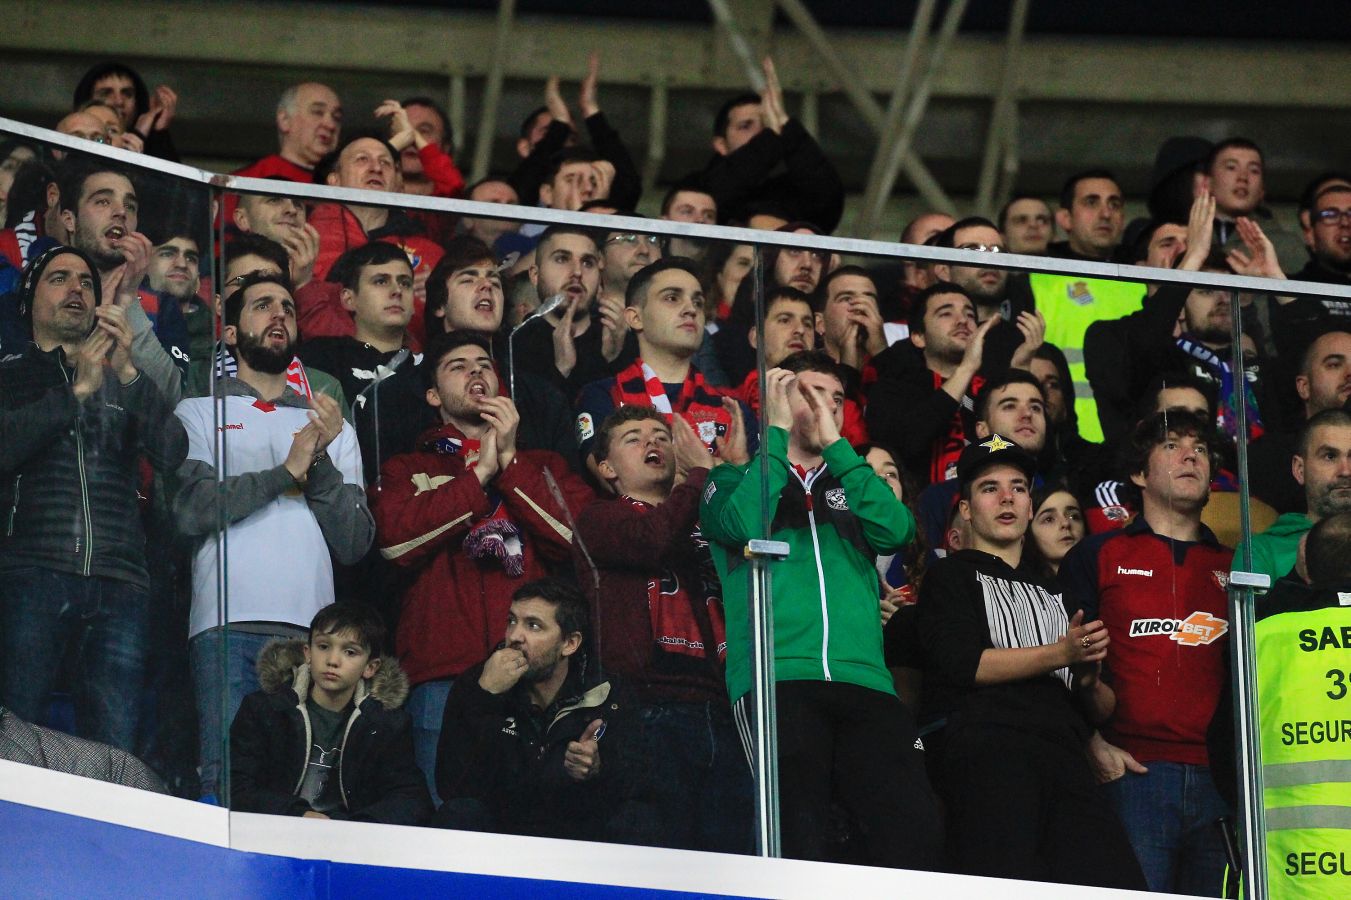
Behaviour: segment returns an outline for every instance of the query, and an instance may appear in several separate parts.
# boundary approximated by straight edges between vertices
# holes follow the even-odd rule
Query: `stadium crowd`
[[[276,180],[276,192],[219,194],[139,165],[0,134],[0,699],[7,722],[51,726],[141,757],[172,792],[244,810],[746,853],[753,849],[747,544],[766,522],[791,553],[771,566],[783,842],[786,856],[1218,896],[1228,859],[1220,820],[1234,815],[1233,738],[1222,724],[1229,667],[1227,580],[1240,532],[1239,480],[1253,493],[1254,569],[1294,585],[1346,578],[1346,571],[1311,566],[1310,529],[1345,548],[1351,501],[1351,302],[998,269],[1001,252],[1351,285],[1351,174],[1311,177],[1292,222],[1266,208],[1262,149],[1247,139],[1174,138],[1158,149],[1147,217],[1126,223],[1122,186],[1109,170],[1084,167],[1054,199],[1016,193],[993,220],[928,212],[907,224],[898,241],[987,253],[991,267],[907,261],[901,267],[799,247],[706,242],[570,224],[537,225],[400,208],[400,193],[632,217],[643,187],[622,129],[604,114],[595,56],[572,107],[553,78],[519,131],[515,168],[469,185],[451,154],[448,116],[426,96],[353,111],[324,83],[294,84],[276,102],[277,148],[235,174]],[[770,61],[764,91],[729,98],[714,116],[708,165],[671,185],[659,207],[664,219],[825,236],[841,224],[845,187],[820,145],[786,107]],[[171,161],[177,93],[113,62],[89,70],[55,131]],[[362,189],[368,202],[316,202],[286,196],[287,182]],[[763,273],[763,320],[756,320],[756,253]]]

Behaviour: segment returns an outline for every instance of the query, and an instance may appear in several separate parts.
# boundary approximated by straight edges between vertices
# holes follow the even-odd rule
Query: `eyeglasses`
[[[1317,224],[1333,225],[1338,224],[1351,225],[1351,209],[1330,208],[1317,211],[1313,214],[1313,221]]]
[[[1005,248],[1001,245],[977,243],[965,243],[956,247],[956,249],[979,252],[1000,253],[1007,252]]]
[[[613,234],[605,241],[606,246],[613,243],[620,243],[632,246],[640,243],[645,243],[651,247],[656,248],[661,247],[662,241],[661,237],[656,235],[645,235],[633,233]]]

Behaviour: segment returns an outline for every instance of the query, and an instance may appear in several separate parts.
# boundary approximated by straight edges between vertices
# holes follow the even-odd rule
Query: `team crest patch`
[[[848,505],[845,493],[842,488],[833,488],[825,492],[824,497],[828,507],[834,510],[841,511],[848,510]]]
[[[1091,305],[1095,300],[1087,284],[1082,281],[1077,281],[1070,284],[1066,287],[1068,299],[1077,304],[1083,306]]]
[[[1212,573],[1218,586],[1223,590],[1227,590],[1229,586],[1229,576],[1228,572],[1217,570],[1212,570]]]
[[[717,486],[716,482],[710,480],[707,483],[703,493],[702,499],[704,503],[709,503],[717,490]]]
[[[712,420],[705,420],[697,423],[697,432],[700,439],[705,445],[712,445],[718,435],[717,423]]]
[[[987,448],[991,453],[1000,451],[1014,447],[1014,444],[1004,439],[997,434],[993,434],[989,440],[982,442],[979,446]]]
[[[1125,507],[1120,505],[1110,505],[1102,508],[1102,514],[1108,521],[1117,522],[1126,522],[1129,517],[1129,513]]]
[[[578,415],[576,422],[576,427],[579,443],[591,439],[595,434],[594,419],[590,413],[583,412]]]

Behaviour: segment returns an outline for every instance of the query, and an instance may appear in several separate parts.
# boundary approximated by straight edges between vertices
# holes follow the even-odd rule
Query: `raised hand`
[[[718,462],[740,466],[749,461],[746,426],[740,402],[730,397],[722,397],[722,407],[729,413],[731,421],[725,434],[715,439],[714,456]]]
[[[320,435],[319,427],[312,420],[295,433],[287,456],[283,464],[297,485],[304,485],[308,478],[308,472],[316,454]]]
[[[113,337],[106,329],[96,328],[81,344],[75,356],[76,375],[72,387],[75,398],[79,401],[83,401],[97,392],[103,384],[106,359],[113,346]]]
[[[1198,191],[1191,207],[1186,237],[1186,249],[1177,268],[1187,271],[1199,271],[1210,250],[1212,244],[1216,203],[1214,196],[1207,191]]]
[[[127,233],[112,242],[112,246],[123,253],[124,261],[121,265],[114,268],[104,279],[104,297],[112,297],[114,303],[124,307],[139,300],[139,287],[149,267],[153,246],[148,238],[142,233],[133,231]],[[114,289],[111,295],[107,289],[111,283]],[[120,275],[113,275],[120,271]]]
[[[480,484],[484,486],[500,472],[498,445],[498,434],[495,428],[490,427],[483,432],[480,439],[479,455],[473,469],[475,475]]]
[[[790,430],[793,422],[793,416],[788,397],[788,391],[796,382],[796,374],[777,367],[767,370],[765,382],[761,387],[763,407],[766,413],[766,419],[769,426]]]
[[[168,85],[158,85],[150,96],[148,110],[137,118],[133,128],[141,134],[148,135],[153,131],[167,130],[175,115],[178,98],[176,93]]]
[[[488,693],[497,695],[505,693],[513,688],[528,669],[528,663],[525,656],[520,650],[509,647],[502,647],[489,656],[478,681],[479,686]]]
[[[314,265],[318,254],[320,237],[316,228],[307,223],[301,227],[283,230],[280,235],[280,241],[287,252],[291,279],[294,287],[298,289],[312,280]]]
[[[1096,663],[1105,658],[1110,639],[1105,624],[1099,619],[1085,625],[1083,610],[1078,610],[1070,620],[1067,632],[1058,642],[1061,646],[1065,666],[1076,666],[1086,663]]]
[[[588,59],[588,69],[587,74],[581,83],[579,95],[579,108],[584,120],[600,112],[597,96],[597,91],[600,61],[600,57],[598,51],[592,51]]]
[[[671,427],[672,443],[675,459],[675,480],[677,484],[685,482],[690,471],[696,468],[707,468],[710,464],[710,455],[708,450],[695,432],[693,427],[680,413],[672,415]]]
[[[389,117],[390,136],[389,141],[396,151],[401,151],[411,145],[420,149],[428,142],[416,129],[411,122],[406,111],[400,103],[391,99],[386,99],[375,109],[374,114],[377,119]]]
[[[997,316],[992,316],[976,328],[964,353],[963,358],[958,368],[966,371],[969,376],[979,372],[983,359],[983,354],[986,336],[1002,319]]]
[[[559,76],[550,76],[546,81],[544,97],[545,105],[553,120],[562,122],[572,127],[572,118],[568,107],[561,94]]]
[[[598,300],[598,310],[601,322],[601,352],[606,361],[614,361],[622,352],[629,327],[624,314],[624,302],[617,298],[601,296]]]
[[[566,379],[578,362],[574,336],[572,332],[574,320],[580,300],[580,296],[574,295],[563,309],[563,313],[559,322],[554,325],[553,339],[555,366],[558,372]]]
[[[511,398],[503,396],[482,398],[480,404],[479,412],[495,434],[498,472],[503,471],[510,465],[516,453],[516,438],[520,420],[519,413]]]
[[[761,97],[761,114],[764,127],[779,134],[788,119],[785,109],[782,91],[772,59],[766,56],[762,63],[765,80],[765,86],[760,93]]]
[[[318,432],[315,450],[316,454],[325,450],[340,433],[344,423],[341,407],[335,399],[321,392],[314,395],[311,402],[310,418]]]
[[[1275,248],[1256,222],[1246,217],[1241,217],[1236,220],[1236,230],[1246,249],[1246,253],[1237,249],[1229,251],[1226,255],[1226,259],[1237,274],[1260,277],[1283,279],[1285,275],[1277,258]]]
[[[1010,363],[1011,368],[1025,369],[1029,368],[1037,350],[1043,345],[1046,327],[1045,319],[1040,311],[1020,313],[1016,321],[1016,326],[1023,335],[1023,341],[1015,351]]]
[[[839,427],[836,421],[836,410],[833,402],[823,395],[821,391],[811,389],[799,380],[797,384],[797,389],[811,410],[815,419],[817,438],[823,448],[829,446],[840,439]]]
[[[564,767],[569,777],[578,782],[588,780],[599,774],[600,770],[599,736],[604,725],[603,720],[597,719],[592,721],[577,741],[569,742],[565,752]]]
[[[136,378],[138,373],[131,359],[131,350],[133,339],[132,329],[127,321],[125,307],[112,304],[95,307],[96,328],[108,334],[112,342],[108,352],[109,365],[121,384],[128,384]]]

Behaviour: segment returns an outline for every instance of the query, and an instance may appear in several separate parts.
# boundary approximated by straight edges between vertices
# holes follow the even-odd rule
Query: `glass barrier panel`
[[[1329,741],[1309,739],[1309,755],[1282,755],[1282,724],[1334,720],[1336,679],[1280,656],[1300,615],[1336,631],[1339,605],[1281,607],[1283,593],[1334,598],[1345,534],[1314,522],[1341,514],[1344,403],[1337,287],[1322,300],[1233,274],[1143,239],[1145,267],[1014,255],[991,226],[965,223],[926,248],[832,238],[789,225],[781,234],[519,206],[505,180],[473,192],[498,208],[365,189],[357,159],[339,156],[331,188],[252,181],[207,188],[204,173],[91,152],[28,138],[7,197],[0,408],[15,439],[4,448],[3,634],[46,679],[0,677],[7,720],[63,730],[135,753],[172,793],[268,812],[1184,891],[1219,882],[1233,846],[1267,848],[1269,872],[1247,869],[1256,891],[1295,853],[1336,840],[1306,807],[1291,773],[1326,779]],[[23,417],[26,360],[67,345],[63,379],[75,395],[158,396],[158,426],[111,431],[126,402],[81,403],[72,435],[41,442]],[[87,250],[120,315],[38,280],[21,314],[22,269],[58,240]],[[1159,798],[1182,792],[1196,806],[1202,845],[1172,877],[1139,838],[1174,815]],[[75,533],[88,565],[53,569],[39,546],[46,532]],[[98,608],[77,622],[44,612],[38,596],[61,589]],[[1293,709],[1273,670],[1302,678],[1332,705]],[[72,523],[39,517],[33,487],[91,501],[42,505],[81,511]],[[105,466],[112,489],[93,494],[61,459]],[[130,356],[114,347],[124,316],[133,337]],[[103,615],[128,590],[134,615]],[[1280,272],[1230,257],[1246,276]],[[1023,825],[1054,821],[1058,841]],[[48,205],[48,182],[75,198]],[[1278,584],[1254,601],[1258,575]]]
[[[6,419],[3,469],[5,528],[0,558],[0,627],[7,659],[0,680],[2,744],[27,762],[194,799],[200,796],[198,729],[188,648],[192,534],[180,528],[173,500],[189,441],[174,408],[188,392],[192,332],[205,290],[198,277],[211,255],[209,191],[197,181],[100,153],[94,142],[0,134],[5,189],[0,275],[0,356],[4,357],[0,399]],[[219,668],[218,659],[199,662],[198,672]]]

